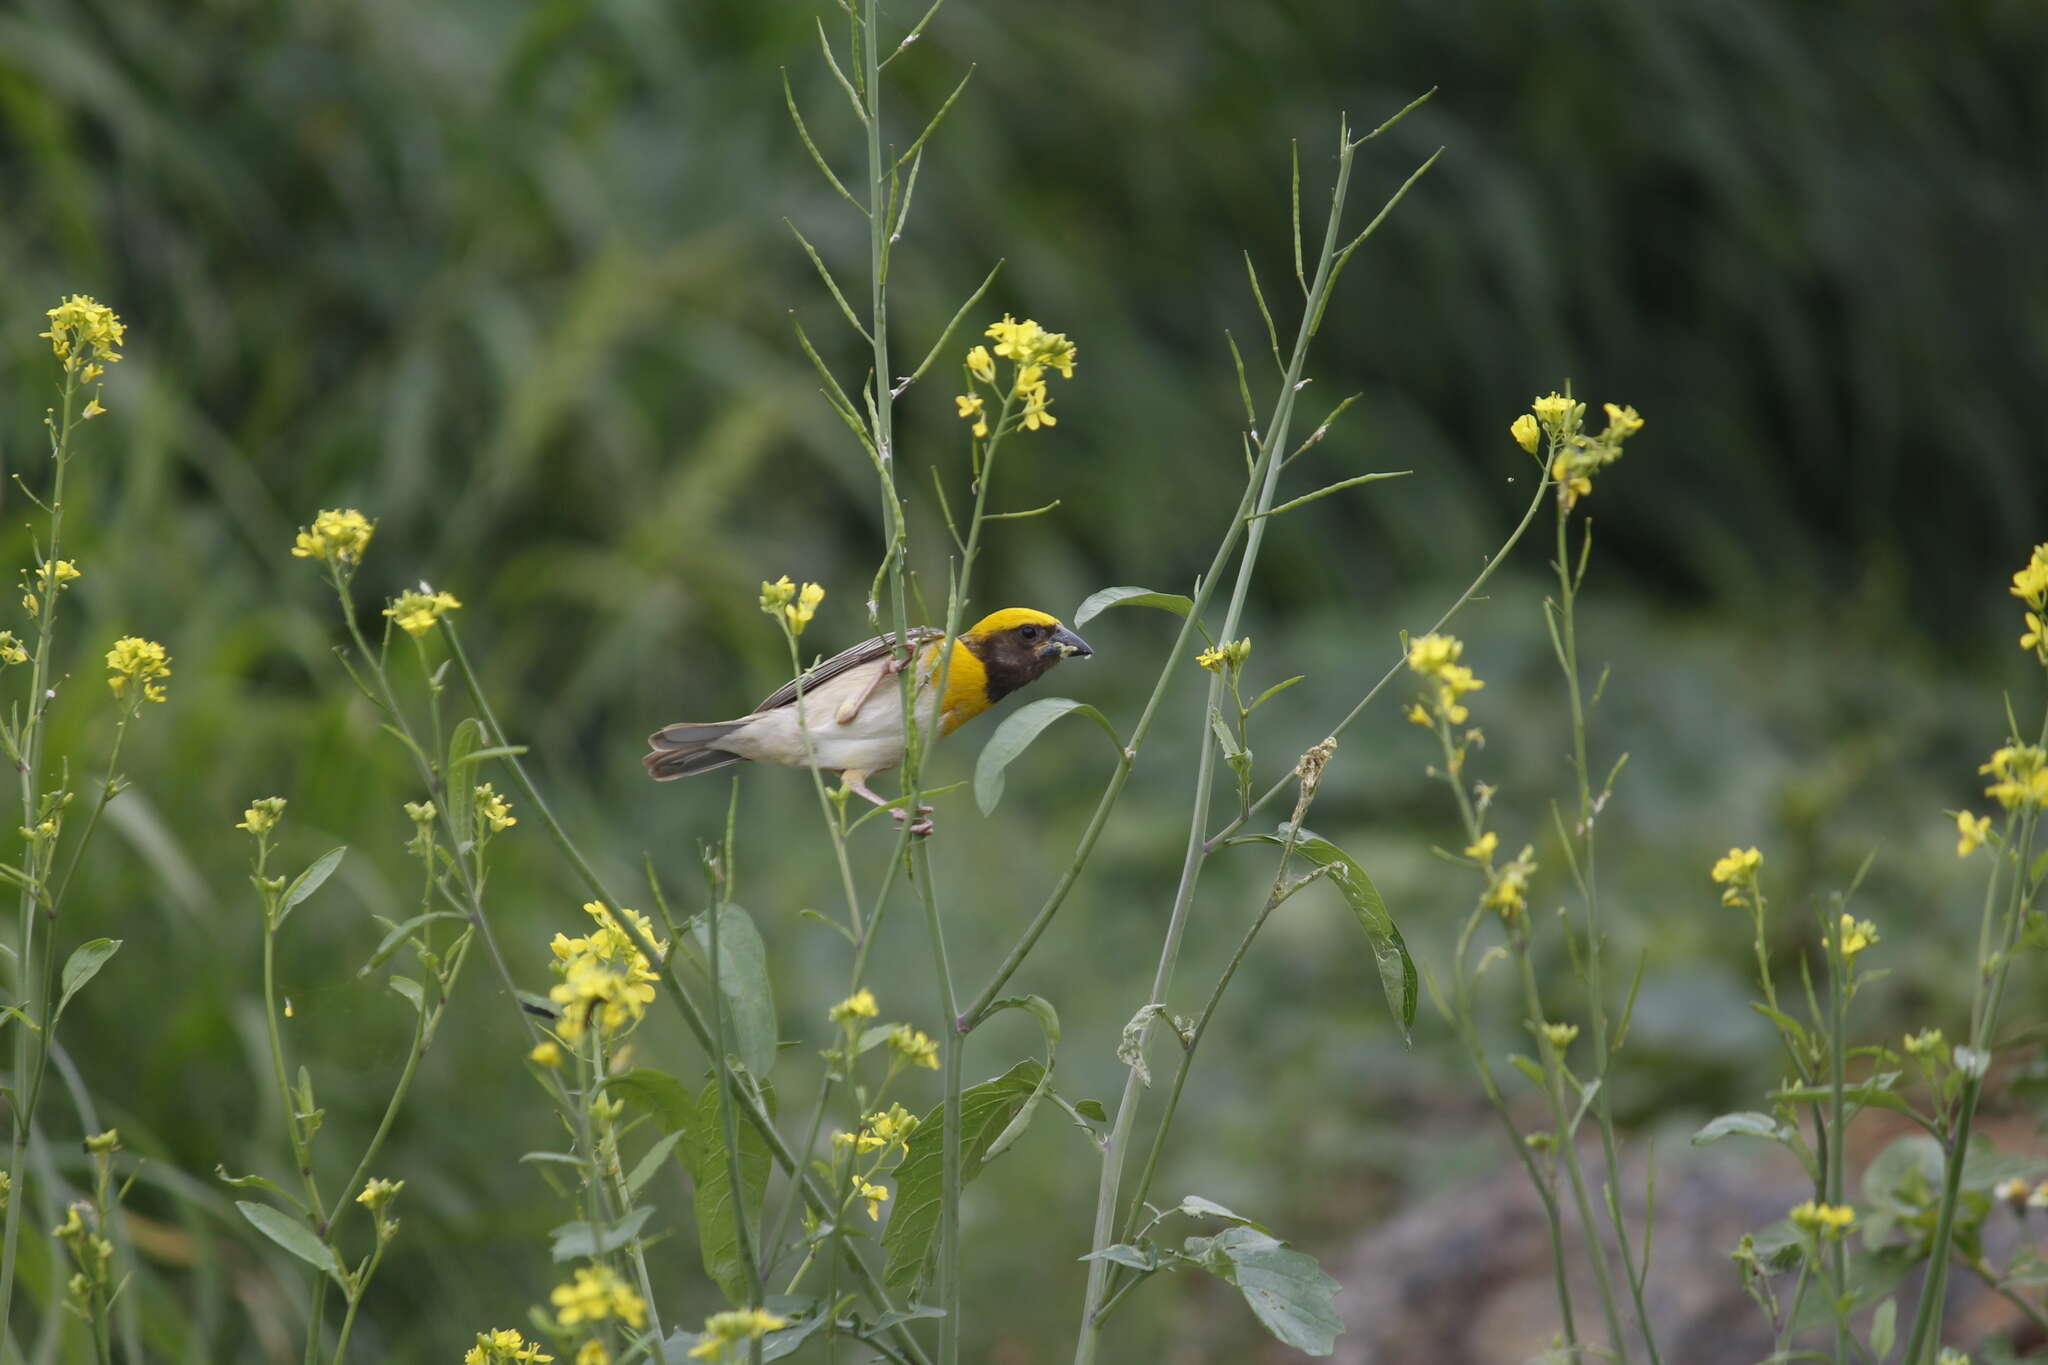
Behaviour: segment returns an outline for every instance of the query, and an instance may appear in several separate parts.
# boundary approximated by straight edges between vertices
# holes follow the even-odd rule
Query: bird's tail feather
[[[677,723],[665,727],[649,736],[650,751],[642,758],[649,775],[657,781],[667,781],[716,769],[740,761],[740,756],[712,747],[715,742],[743,727],[746,721],[709,723]]]

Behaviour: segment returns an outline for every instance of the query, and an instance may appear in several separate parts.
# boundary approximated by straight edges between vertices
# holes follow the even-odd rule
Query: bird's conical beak
[[[1038,651],[1042,658],[1092,657],[1093,650],[1082,638],[1064,626],[1057,626],[1049,639]]]

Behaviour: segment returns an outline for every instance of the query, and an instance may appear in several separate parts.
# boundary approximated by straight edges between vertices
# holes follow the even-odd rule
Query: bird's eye
[[[1039,637],[1041,630],[1037,625],[1027,624],[1020,628],[1020,636],[1027,642],[1034,641]]]

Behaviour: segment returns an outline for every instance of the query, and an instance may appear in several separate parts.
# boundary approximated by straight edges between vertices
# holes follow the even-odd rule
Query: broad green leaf
[[[603,1087],[654,1118],[666,1134],[685,1131],[693,1124],[696,1112],[696,1098],[678,1079],[664,1072],[648,1068],[640,1068],[607,1078]]]
[[[1005,769],[1032,744],[1043,730],[1065,715],[1077,712],[1096,720],[1121,750],[1121,743],[1107,718],[1093,706],[1072,699],[1053,697],[1033,702],[1006,716],[978,756],[973,786],[977,805],[985,816],[991,813],[1003,795]]]
[[[587,1220],[578,1220],[563,1224],[551,1230],[551,1259],[556,1263],[597,1257],[621,1248],[633,1241],[655,1210],[649,1205],[628,1210],[620,1219],[601,1228]]]
[[[1344,1325],[1334,1310],[1334,1296],[1340,1286],[1309,1256],[1252,1227],[1233,1227],[1212,1238],[1189,1238],[1184,1245],[1184,1254],[1203,1268],[1237,1286],[1258,1319],[1277,1340],[1313,1356],[1329,1356]]]
[[[1418,1002],[1418,975],[1403,938],[1373,882],[1357,862],[1330,843],[1303,828],[1294,845],[1295,852],[1329,871],[1322,879],[1337,887],[1353,911],[1371,944],[1390,1011],[1406,1042],[1409,1038]],[[1252,840],[1279,845],[1286,843],[1287,828],[1283,825],[1278,834],[1248,836]]]
[[[1101,1102],[1093,1099],[1084,1099],[1074,1103],[1074,1110],[1083,1116],[1099,1123],[1107,1121],[1108,1117],[1106,1110]]]
[[[66,1005],[101,969],[122,946],[123,941],[101,937],[89,940],[79,945],[67,958],[60,975],[61,990],[58,1004],[52,1019],[60,1017]]]
[[[342,1268],[332,1248],[322,1241],[303,1223],[272,1206],[246,1201],[236,1201],[236,1206],[251,1225],[279,1246],[299,1259],[338,1280],[342,1279]]]
[[[729,1040],[733,1052],[755,1077],[765,1077],[772,1068],[777,1052],[777,1022],[764,942],[747,911],[729,903],[718,910],[719,950],[718,977],[731,1029]],[[693,935],[709,963],[709,920],[697,923]]]
[[[482,747],[483,729],[476,717],[465,717],[454,729],[450,737],[444,774],[444,795],[448,809],[446,813],[453,824],[459,849],[467,849],[475,837],[475,804],[472,784],[466,776],[460,776],[470,756]]]
[[[1092,594],[1077,607],[1072,621],[1076,629],[1110,607],[1127,605],[1155,607],[1185,617],[1192,608],[1192,599],[1183,595],[1157,592],[1146,588],[1125,586],[1107,588]]]
[[[347,851],[346,845],[328,851],[296,877],[288,886],[279,904],[276,924],[280,927],[295,907],[307,899],[325,883],[340,864]]]
[[[925,1117],[909,1138],[905,1156],[894,1172],[896,1185],[890,1218],[882,1239],[887,1258],[884,1280],[889,1289],[913,1296],[927,1274],[939,1231],[943,1184],[944,1108],[942,1104]],[[962,1185],[970,1182],[983,1170],[990,1145],[1037,1091],[1045,1070],[1036,1059],[1026,1059],[1002,1075],[969,1088],[961,1096]]]
[[[735,1306],[745,1305],[752,1290],[738,1235],[730,1171],[720,1111],[719,1081],[715,1078],[696,1096],[679,1150],[696,1190],[694,1202],[700,1249],[705,1271]],[[770,1174],[771,1158],[764,1139],[744,1117],[734,1114],[738,1142],[740,1178],[739,1209],[747,1221],[750,1243],[758,1245],[761,1200]]]
[[[1782,1132],[1779,1122],[1773,1116],[1755,1111],[1745,1111],[1724,1114],[1712,1120],[1698,1130],[1691,1139],[1692,1145],[1705,1145],[1725,1137],[1739,1135],[1760,1137],[1778,1141],[1785,1141],[1786,1134]]]

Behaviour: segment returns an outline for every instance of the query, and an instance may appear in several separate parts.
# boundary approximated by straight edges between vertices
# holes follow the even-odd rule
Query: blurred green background
[[[1766,846],[1778,904],[1803,911],[1879,849],[1862,905],[1894,950],[1869,1025],[1953,1021],[1975,891],[1941,812],[1974,798],[1973,768],[2002,735],[2001,689],[2038,704],[2006,578],[2048,528],[2037,410],[2048,370],[2048,12],[2030,0],[1915,5],[1335,3],[952,4],[890,73],[899,146],[971,63],[975,78],[929,152],[895,270],[899,353],[914,359],[996,257],[1008,262],[979,314],[1034,316],[1081,345],[1056,429],[1014,446],[995,501],[1061,508],[993,535],[977,598],[1067,612],[1106,583],[1186,590],[1235,503],[1242,422],[1223,333],[1259,349],[1240,252],[1286,297],[1288,141],[1299,139],[1307,217],[1325,204],[1338,111],[1368,128],[1432,85],[1437,97],[1360,157],[1357,223],[1437,145],[1448,151],[1349,269],[1311,364],[1310,415],[1362,392],[1292,491],[1369,469],[1415,473],[1296,512],[1270,541],[1249,619],[1257,678],[1309,675],[1254,737],[1266,781],[1286,771],[1478,569],[1526,500],[1527,466],[1505,429],[1533,395],[1560,386],[1639,407],[1649,424],[1587,505],[1600,535],[1582,635],[1591,668],[1611,662],[1595,753],[1633,755],[1602,840],[1619,956],[1650,955],[1619,1098],[1632,1124],[1677,1129],[1770,1083],[1769,1039],[1743,1005],[1743,932],[1717,906],[1704,870],[1731,842]],[[197,1362],[286,1358],[302,1286],[235,1219],[208,1172],[285,1168],[253,1004],[261,934],[234,820],[251,797],[286,794],[290,857],[353,845],[341,876],[291,923],[283,971],[336,1167],[351,1165],[405,1047],[404,1006],[356,968],[412,895],[405,767],[331,659],[339,622],[291,535],[321,507],[360,506],[380,521],[361,601],[425,579],[462,597],[465,637],[549,792],[615,885],[640,886],[645,852],[694,906],[695,847],[723,811],[719,780],[651,789],[637,759],[654,724],[742,712],[786,675],[755,584],[784,572],[832,590],[806,645],[857,639],[877,544],[871,472],[822,402],[790,327],[798,317],[852,388],[862,361],[782,219],[793,219],[852,284],[865,228],[811,168],[783,109],[779,68],[842,168],[855,147],[806,5],[635,0],[9,0],[0,31],[0,458],[36,489],[55,367],[36,332],[61,293],[90,292],[122,312],[130,335],[70,500],[75,664],[56,711],[60,749],[92,771],[109,739],[95,649],[131,630],[167,641],[177,674],[123,761],[134,782],[59,934],[127,941],[64,1029],[83,1083],[151,1169],[131,1205],[169,1227],[145,1298],[156,1352]],[[1428,1007],[1409,1051],[1388,1030],[1368,954],[1338,906],[1305,895],[1276,920],[1203,1055],[1160,1193],[1202,1192],[1331,1257],[1388,1210],[1506,1159]],[[452,1361],[480,1327],[517,1322],[553,1281],[543,1231],[569,1215],[518,1154],[556,1140],[507,1001],[479,968],[394,1139],[385,1173],[406,1179],[405,1230],[358,1335],[358,1359]],[[1146,989],[1183,836],[1200,703],[1190,667],[1081,889],[1016,984],[1059,1005],[1067,1093],[1115,1098],[1115,1037]],[[1097,1165],[1077,1132],[1048,1118],[970,1195],[972,1358],[1026,1365],[1069,1349]],[[1056,729],[1019,764],[993,820],[951,797],[934,851],[964,981],[979,983],[1061,868],[1108,770],[1099,740]],[[1427,853],[1456,834],[1425,743],[1388,698],[1346,737],[1314,823],[1364,861],[1432,965],[1474,888]],[[1566,776],[1559,695],[1538,612],[1547,550],[1531,542],[1464,618],[1505,843],[1542,839]],[[800,774],[744,772],[741,886],[774,951],[791,1093],[806,1092],[845,951],[794,911],[836,901]],[[532,989],[582,897],[531,819],[501,843],[497,921]],[[1170,618],[1131,612],[1090,625],[1097,658],[1040,688],[1093,701],[1127,730],[1171,636]],[[964,481],[946,378],[909,393],[899,428],[926,590],[943,594],[927,469]],[[1175,1005],[1197,1005],[1269,872],[1256,858],[1206,878]],[[1258,1337],[1177,1337],[1188,1282],[1149,1286],[1119,1327],[1123,1359],[1240,1359]],[[879,956],[885,1009],[938,1027],[921,930],[899,915]],[[675,1321],[711,1307],[687,1236],[659,1249]],[[1035,1041],[1009,1019],[976,1035],[969,1075],[995,1074]],[[0,527],[7,563],[31,563],[32,509],[10,485]],[[691,1074],[700,1062],[659,1020],[642,1054]],[[937,775],[964,778],[988,722],[943,750]],[[47,1110],[53,1152],[89,1121]],[[1783,917],[1788,968],[1806,921]]]

